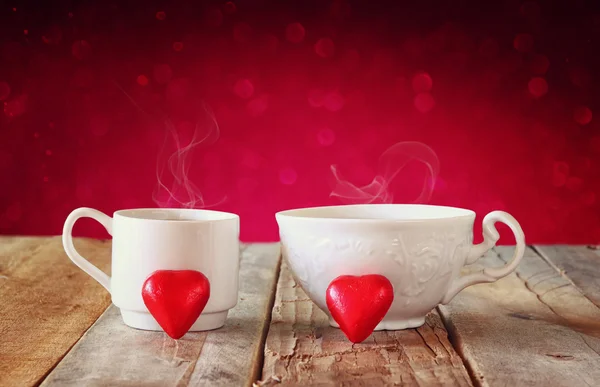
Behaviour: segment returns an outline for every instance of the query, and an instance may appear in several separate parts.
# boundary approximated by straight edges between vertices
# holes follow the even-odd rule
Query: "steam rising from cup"
[[[361,187],[343,179],[336,165],[331,165],[331,170],[335,179],[335,186],[330,196],[339,198],[344,204],[393,203],[394,196],[390,189],[390,184],[397,176],[410,162],[415,161],[423,163],[427,168],[429,176],[424,179],[422,188],[419,195],[412,203],[424,203],[430,200],[439,171],[439,160],[435,152],[428,146],[419,142],[399,142],[387,149],[379,158],[377,174],[371,183]]]
[[[186,136],[183,129],[187,129],[175,125],[172,120],[167,117],[163,118],[166,131],[165,140],[158,154],[156,172],[157,183],[152,195],[154,201],[160,208],[205,208],[217,206],[227,200],[226,196],[214,204],[207,204],[201,191],[189,178],[189,171],[192,164],[194,152],[202,145],[212,145],[219,139],[220,131],[217,121],[214,115],[206,105],[202,104],[198,111],[196,122],[191,131],[191,136]],[[124,90],[118,83],[114,81],[115,85],[145,117],[154,123],[157,119],[140,106],[129,93]]]
[[[202,145],[212,145],[218,140],[220,132],[216,119],[206,106],[204,106],[188,140],[180,127],[176,127],[171,120],[165,119],[166,137],[157,159],[157,168],[156,172],[157,184],[153,193],[153,200],[159,207],[180,208],[204,208],[217,205],[223,202],[226,198],[221,199],[218,203],[207,205],[201,191],[189,178],[189,171],[192,164],[194,152]]]

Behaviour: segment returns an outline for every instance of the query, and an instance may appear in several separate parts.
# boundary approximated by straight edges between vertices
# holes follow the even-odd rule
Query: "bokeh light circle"
[[[296,23],[291,23],[287,25],[285,33],[286,38],[289,42],[296,43],[300,43],[304,40],[305,36],[305,30],[301,23],[295,22]]]
[[[335,52],[335,45],[332,39],[328,38],[321,38],[316,42],[314,47],[315,53],[319,56],[323,58],[329,58],[333,56]]]
[[[248,103],[246,107],[248,114],[253,117],[257,117],[264,114],[268,108],[269,104],[268,97],[265,95],[261,95],[257,97],[252,99]]]
[[[230,14],[232,14],[236,12],[237,8],[234,2],[230,1],[228,1],[223,5],[223,9],[225,13]]]
[[[513,45],[515,49],[519,52],[524,53],[529,52],[533,49],[534,41],[533,36],[529,34],[517,34],[513,41]]]
[[[533,58],[530,63],[530,68],[533,74],[540,75],[544,75],[548,71],[550,64],[550,63],[548,59],[545,55],[540,54],[536,54]]]
[[[544,78],[540,77],[534,77],[529,81],[528,85],[528,89],[531,95],[537,98],[539,98],[545,95],[548,91],[548,84],[546,80]]]
[[[413,90],[417,93],[423,92],[427,92],[431,91],[433,85],[431,76],[425,72],[420,72],[415,74],[412,80],[412,84]]]
[[[559,188],[565,185],[567,180],[567,179],[566,175],[559,173],[554,173],[552,177],[552,185],[557,188]]]
[[[574,121],[581,125],[585,125],[589,124],[592,120],[592,111],[586,106],[580,106],[575,109],[574,114]]]
[[[172,46],[174,51],[179,52],[183,50],[183,43],[181,42],[174,42]]]
[[[555,173],[559,173],[561,174],[568,175],[570,171],[570,165],[563,161],[555,161],[553,165],[553,169]]]
[[[142,74],[140,75],[138,75],[137,79],[136,77],[136,81],[139,85],[143,86],[147,86],[149,82],[148,77]]]
[[[282,184],[287,185],[294,185],[297,180],[297,172],[293,169],[288,167],[281,170],[280,169],[279,175],[279,179]]]
[[[317,135],[318,144],[324,147],[331,146],[335,141],[335,133],[329,128],[324,128],[319,131]]]
[[[240,79],[236,81],[236,82],[233,89],[234,93],[241,98],[245,99],[249,99],[254,93],[254,86],[252,82],[248,79]]]
[[[430,111],[434,108],[435,104],[435,100],[431,94],[426,92],[421,92],[423,93],[418,93],[415,97],[414,101],[414,105],[417,110],[422,113],[426,113]]]
[[[166,19],[166,13],[163,11],[158,11],[156,14],[156,19],[161,21]]]

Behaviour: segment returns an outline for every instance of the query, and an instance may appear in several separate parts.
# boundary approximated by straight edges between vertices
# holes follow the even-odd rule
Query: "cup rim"
[[[167,223],[179,223],[183,222],[190,223],[195,223],[218,222],[224,221],[239,220],[239,215],[232,213],[221,211],[203,209],[181,208],[148,208],[135,208],[118,210],[113,213],[113,217],[118,217],[132,220]],[[142,216],[142,214],[160,213],[158,212],[168,213],[201,214],[208,215],[208,217],[195,219],[191,218],[175,219],[170,218],[166,219],[158,217],[146,216]],[[139,212],[141,216],[135,216],[134,212]]]
[[[359,204],[319,206],[291,209],[277,212],[275,217],[279,220],[284,218],[298,220],[302,219],[308,221],[346,222],[383,223],[404,223],[417,222],[462,220],[467,219],[474,220],[476,213],[472,210],[458,207],[423,204],[397,204]],[[310,212],[321,210],[327,210],[345,208],[360,208],[363,207],[391,207],[396,208],[407,207],[418,207],[422,208],[451,210],[459,214],[453,215],[426,217],[405,218],[407,219],[388,217],[365,217],[351,216],[353,217],[318,216],[310,215]],[[302,213],[309,212],[309,215]]]

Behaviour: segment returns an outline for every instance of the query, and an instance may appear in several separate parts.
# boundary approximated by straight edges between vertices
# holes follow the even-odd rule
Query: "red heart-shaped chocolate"
[[[364,341],[373,331],[378,324],[383,320],[393,301],[393,286],[385,276],[372,274],[361,276],[340,276],[333,280],[327,288],[326,297],[326,302],[332,317],[351,342],[358,343]]]
[[[152,273],[143,284],[142,297],[147,308],[158,323],[168,335],[174,339],[179,339],[190,329],[205,307],[210,297],[210,283],[204,274],[198,271],[190,270],[159,270]]]

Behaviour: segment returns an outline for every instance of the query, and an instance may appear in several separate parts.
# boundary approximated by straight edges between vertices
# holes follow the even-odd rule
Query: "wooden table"
[[[385,385],[428,386],[600,386],[600,251],[583,246],[535,246],[528,248],[525,258],[515,273],[495,283],[473,286],[462,292],[449,304],[430,313],[424,326],[416,329],[376,332],[363,343],[352,345],[339,330],[329,327],[325,316],[294,282],[285,264],[280,262],[278,244],[254,244],[242,246],[239,303],[230,313],[225,327],[214,331],[188,334],[176,342],[163,333],[134,330],[124,325],[116,308],[110,304],[110,296],[103,288],[69,261],[63,251],[60,238],[0,237],[0,386],[143,386],[185,386],[189,385],[228,386],[316,385],[379,386]],[[110,242],[78,238],[76,245],[80,252],[107,273],[110,269]],[[498,247],[477,264],[500,265],[511,256],[512,247]]]

